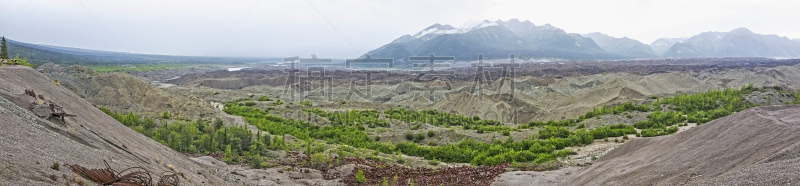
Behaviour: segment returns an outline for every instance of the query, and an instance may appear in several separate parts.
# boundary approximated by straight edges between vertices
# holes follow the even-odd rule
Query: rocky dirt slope
[[[636,138],[612,150],[586,167],[569,167],[558,170],[541,172],[525,171],[516,171],[503,173],[492,185],[517,185],[522,184],[545,185],[795,185],[800,184],[800,135],[800,114],[800,106],[774,106],[754,108],[701,125],[674,135],[650,138]]]
[[[647,138],[634,140],[619,147],[597,160],[595,164],[565,180],[563,185],[673,185],[678,184],[701,185],[792,185],[800,183],[800,157],[800,115],[800,106],[773,106],[755,108],[710,122],[687,131],[675,135],[655,138]]]
[[[140,166],[150,171],[156,183],[160,173],[169,170],[168,165],[181,175],[181,185],[227,185],[220,177],[214,176],[213,169],[195,162],[181,154],[134,131],[119,123],[64,87],[58,86],[45,75],[27,67],[11,66],[2,66],[0,70],[0,133],[0,185],[62,185],[74,183],[76,179],[88,182],[87,180],[78,177],[66,168],[63,164],[77,164],[90,168],[104,168],[103,160],[107,161],[111,167],[118,171],[129,167]],[[67,118],[63,121],[56,119],[46,119],[47,115],[40,117],[29,110],[33,108],[41,108],[42,101],[24,93],[26,89],[32,89],[48,102],[52,101],[62,107],[65,112],[77,116]],[[58,169],[50,168],[55,163],[60,165]],[[45,111],[36,113],[49,113]]]
[[[100,75],[89,68],[75,65],[68,67],[60,67],[56,65],[44,65],[38,69],[44,72],[53,79],[57,79],[61,85],[68,88],[81,97],[95,105],[108,107],[113,111],[122,113],[131,112],[158,117],[162,112],[167,111],[171,112],[175,117],[188,119],[207,118],[214,116],[215,113],[212,105],[199,97],[194,95],[189,92],[173,92],[165,91],[132,76],[124,73],[116,73]]]

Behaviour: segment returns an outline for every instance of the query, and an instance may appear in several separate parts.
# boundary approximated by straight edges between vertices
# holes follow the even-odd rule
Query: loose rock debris
[[[346,158],[342,164],[354,164],[361,168],[354,168],[351,173],[345,176],[330,170],[337,165],[334,159],[329,157],[323,166],[314,167],[311,163],[310,158],[297,152],[290,152],[289,156],[295,159],[294,163],[287,165],[300,172],[307,172],[311,169],[321,170],[324,180],[340,179],[340,182],[349,185],[357,185],[362,183],[356,182],[355,177],[358,170],[362,170],[367,180],[366,185],[381,185],[385,177],[390,185],[409,185],[413,182],[416,185],[490,185],[496,177],[505,172],[508,165],[506,164],[491,166],[469,167],[471,166],[443,168],[438,169],[417,167],[419,168],[411,168],[388,163],[359,158]],[[394,182],[394,176],[397,176],[397,183]],[[299,162],[306,162],[305,164]]]
[[[354,179],[358,170],[362,170],[367,180],[365,184],[372,185],[377,185],[382,184],[384,178],[386,178],[390,184],[409,185],[413,182],[416,185],[490,185],[496,177],[505,172],[506,164],[491,166],[469,167],[469,166],[438,169],[424,168],[412,168],[406,167],[363,159],[348,158],[346,162],[355,164],[368,165],[368,168],[359,169],[357,168],[349,175],[340,180],[347,185],[360,184]],[[393,183],[395,175],[397,178],[397,183]]]

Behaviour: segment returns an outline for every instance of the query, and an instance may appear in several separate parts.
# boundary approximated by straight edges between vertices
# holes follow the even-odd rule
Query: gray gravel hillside
[[[0,71],[0,185],[64,185],[75,182],[75,175],[62,164],[77,164],[90,168],[104,168],[103,160],[107,160],[111,167],[119,171],[127,167],[140,166],[152,172],[155,183],[160,173],[169,170],[168,164],[173,166],[175,171],[182,174],[181,185],[228,185],[212,173],[209,168],[193,161],[183,155],[128,128],[106,115],[86,101],[65,88],[55,84],[46,76],[29,67],[11,66],[1,66]],[[42,108],[41,101],[24,94],[25,89],[33,89],[37,95],[42,95],[48,102],[52,101],[63,107],[63,111],[77,116],[66,118],[65,122],[55,119],[48,120],[31,112],[31,108]],[[56,170],[50,167],[55,163],[61,164],[60,169]],[[80,177],[83,182],[88,181]]]
[[[633,140],[617,148],[601,158],[593,165],[563,181],[563,185],[739,185],[800,185],[800,134],[800,106],[771,106],[754,108],[704,124],[695,128],[675,135]]]

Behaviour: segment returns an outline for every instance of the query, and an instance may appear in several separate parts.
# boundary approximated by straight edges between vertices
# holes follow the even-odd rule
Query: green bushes
[[[434,166],[439,165],[439,161],[435,159],[432,160],[431,161],[430,159],[429,164]]]
[[[428,137],[434,137],[435,136],[435,132],[433,130],[429,130],[427,134]]]
[[[644,104],[640,105],[635,105],[629,101],[617,106],[608,106],[600,107],[596,108],[591,111],[589,111],[583,115],[579,116],[579,121],[607,114],[619,114],[625,112],[632,111],[647,112],[652,110],[649,105]]]
[[[794,93],[795,100],[789,104],[800,104],[800,93],[796,93],[795,95]]]
[[[676,126],[672,126],[674,127],[662,128],[646,129],[642,129],[641,133],[641,137],[648,137],[665,135],[672,134],[676,133],[678,131],[678,127]]]
[[[257,99],[259,101],[272,101],[272,99],[265,95],[266,96],[262,96]]]
[[[603,139],[609,137],[613,137],[626,136],[626,134],[636,134],[637,132],[633,126],[626,125],[622,124],[614,124],[616,125],[612,125],[601,127],[599,127],[594,129],[589,132],[593,137],[593,139]]]
[[[425,139],[425,135],[422,133],[418,133],[415,138],[414,141],[415,143],[419,143],[421,141]]]
[[[538,121],[532,121],[528,123],[528,127],[532,127],[551,126],[565,127],[574,126],[577,122],[577,121],[573,119],[569,119],[557,121],[551,119],[546,122]]]
[[[682,95],[671,97],[667,97],[653,103],[654,107],[662,105],[666,105],[673,110],[665,113],[660,111],[653,112],[648,116],[648,120],[639,122],[634,125],[637,128],[642,129],[641,136],[646,137],[664,135],[676,133],[678,130],[677,126],[672,126],[678,123],[687,122],[696,123],[700,124],[738,112],[755,105],[743,100],[745,95],[757,90],[752,84],[743,87],[739,90],[728,88],[721,90],[714,90],[703,93]]]
[[[247,106],[252,106],[256,105],[256,103],[252,101],[247,101],[249,102],[245,102],[244,105]]]
[[[324,155],[320,153],[316,153],[312,155],[311,156],[311,162],[313,167],[317,168],[321,168],[325,165],[326,159]]]
[[[436,126],[464,126],[466,130],[468,128],[477,130],[482,129],[486,131],[495,131],[510,130],[514,128],[503,126],[501,122],[493,120],[481,120],[480,117],[475,116],[471,117],[463,116],[455,114],[440,112],[436,110],[423,110],[421,111],[409,110],[401,108],[392,108],[383,112],[386,116],[386,117],[402,121],[408,123],[427,123]]]
[[[749,93],[753,90],[747,86],[739,90],[728,88],[721,90],[714,90],[703,93],[688,95],[681,95],[662,99],[653,104],[666,104],[670,105],[670,108],[677,111],[681,111],[685,113],[691,113],[701,111],[709,111],[721,108],[722,109],[729,112],[737,112],[753,106],[753,105],[747,102],[742,99],[745,93]]]
[[[313,139],[324,140],[332,143],[349,145],[358,148],[370,149],[387,154],[391,154],[400,151],[408,155],[422,157],[429,160],[435,160],[445,162],[468,163],[475,165],[493,165],[511,162],[545,162],[555,160],[556,157],[562,156],[565,152],[558,152],[554,150],[572,146],[576,146],[592,143],[593,135],[584,129],[571,133],[564,127],[554,129],[550,138],[539,140],[532,140],[528,139],[519,141],[512,140],[489,142],[479,142],[472,140],[465,140],[458,143],[448,144],[442,144],[435,146],[425,146],[410,142],[402,142],[394,144],[390,142],[383,143],[375,141],[368,134],[354,126],[345,125],[329,126],[320,126],[307,122],[277,117],[261,110],[250,107],[240,106],[234,103],[227,103],[224,111],[230,114],[244,117],[246,121],[265,131],[278,136],[289,134],[302,140]],[[406,139],[421,142],[425,137],[426,133],[413,133],[409,131],[406,135]],[[269,148],[277,148],[278,144],[284,142],[274,142],[282,138],[276,136]],[[492,125],[479,125],[475,124],[474,127],[480,130],[481,126],[492,127]],[[547,148],[531,148],[535,143]],[[471,121],[475,117],[469,117]]]
[[[319,109],[313,108],[315,109],[304,109],[305,112],[309,112],[326,118],[331,121],[334,125],[357,126],[366,125],[371,128],[378,127],[389,127],[389,123],[387,121],[379,119],[380,113],[376,110],[352,110],[345,112],[329,112],[323,111]]]
[[[164,111],[161,116],[162,119],[171,119],[172,117],[172,113],[168,111]]]
[[[649,120],[638,122],[633,126],[640,129],[653,128],[662,128],[676,124],[681,122],[685,119],[682,112],[671,111],[664,113],[660,111],[656,111],[648,115]]]
[[[177,151],[185,153],[196,153],[225,152],[226,161],[231,162],[242,162],[246,159],[251,158],[264,153],[268,147],[272,143],[269,136],[254,134],[245,127],[224,127],[221,120],[217,119],[212,126],[207,121],[200,119],[192,122],[176,121],[169,123],[164,122],[159,126],[154,118],[150,118],[140,119],[141,117],[133,113],[121,114],[110,111],[108,108],[100,107],[100,110],[127,126],[144,135]]]
[[[545,126],[545,128],[539,131],[539,138],[542,139],[547,139],[552,137],[559,138],[563,138],[568,137],[571,133],[568,128],[552,126],[547,125],[549,126]]]

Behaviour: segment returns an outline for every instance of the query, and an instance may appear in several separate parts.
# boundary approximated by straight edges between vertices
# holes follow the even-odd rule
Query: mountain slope
[[[687,39],[685,42],[677,43],[663,54],[664,57],[784,57],[793,58],[800,57],[800,43],[792,41],[785,37],[780,37],[776,35],[763,35],[754,33],[745,28],[738,28],[728,32],[705,32]]]
[[[587,169],[572,176],[563,183],[567,185],[671,185],[676,184],[705,185],[791,185],[800,182],[800,171],[796,171],[800,164],[800,136],[796,135],[800,130],[800,117],[796,113],[800,112],[800,106],[773,106],[753,108],[708,123],[675,135],[653,138],[636,139],[617,148],[602,157]]]
[[[658,57],[651,47],[636,40],[625,37],[621,38],[617,38],[603,34],[598,32],[593,32],[595,33],[584,34],[581,36],[591,38],[595,43],[606,51],[613,54],[617,54],[633,58],[649,58]]]
[[[651,49],[657,54],[655,55],[661,56],[665,52],[671,48],[674,44],[685,41],[685,40],[689,38],[660,38],[650,44]]]
[[[173,114],[175,118],[183,118],[193,120],[200,118],[212,117],[215,109],[211,104],[193,94],[174,92],[169,92],[165,91],[125,73],[115,73],[100,75],[96,75],[96,73],[72,73],[66,72],[75,69],[83,69],[91,72],[91,68],[75,65],[68,67],[60,67],[56,65],[47,64],[39,67],[40,71],[53,72],[46,74],[52,78],[59,80],[61,85],[73,91],[74,93],[95,105],[107,107],[113,111],[122,113],[133,112],[142,115],[150,115],[157,118],[163,112],[168,111]]]
[[[115,170],[120,171],[125,168],[139,166],[151,172],[154,182],[158,181],[159,173],[171,169],[164,165],[169,164],[178,172],[182,174],[180,181],[181,185],[228,185],[204,165],[198,164],[185,156],[121,124],[65,88],[56,85],[46,76],[31,68],[18,66],[1,66],[0,71],[0,122],[4,126],[0,133],[0,171],[0,179],[4,185],[64,185],[79,179],[88,182],[82,178],[72,178],[73,173],[63,164],[60,169],[51,168],[52,163],[65,164],[76,164],[89,168],[104,168],[103,159]],[[77,116],[67,118],[63,121],[56,119],[45,119],[49,112],[42,112],[43,104],[38,100],[23,93],[27,89],[31,89],[48,101],[56,102],[66,112]],[[48,113],[41,117],[42,113]]]
[[[581,36],[577,34],[570,34],[561,29],[549,25],[537,26],[528,21],[521,22],[515,18],[507,22],[499,21],[485,21],[475,27],[465,28],[454,28],[448,25],[434,24],[413,35],[404,35],[387,44],[368,52],[373,58],[392,58],[396,60],[396,66],[403,67],[411,66],[407,56],[426,56],[431,53],[442,56],[455,56],[457,61],[469,61],[476,60],[478,54],[483,54],[489,59],[507,58],[510,53],[514,53],[521,58],[553,58],[576,59],[615,59],[623,57],[607,53],[598,46],[590,39]]]
[[[19,55],[20,58],[28,57],[29,62],[37,66],[50,62],[58,64],[77,64],[81,65],[100,64],[115,64],[122,63],[126,64],[137,63],[170,63],[215,64],[225,63],[234,64],[245,62],[252,62],[270,60],[266,58],[244,58],[222,57],[184,56],[157,55],[149,54],[141,54],[117,52],[75,48],[28,43],[16,41],[6,38],[9,52],[9,57],[13,57]]]

